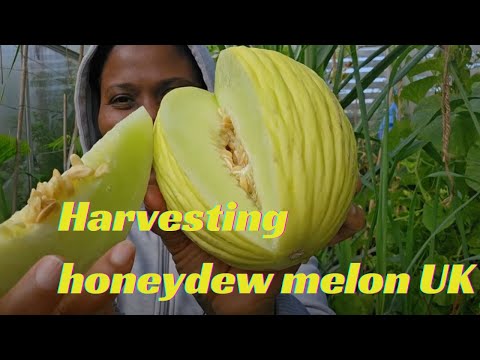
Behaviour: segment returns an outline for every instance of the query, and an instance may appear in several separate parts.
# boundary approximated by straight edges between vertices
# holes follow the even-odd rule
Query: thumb
[[[0,314],[21,314],[27,315],[38,314],[50,314],[63,297],[57,293],[57,291],[63,265],[63,261],[58,256],[46,256],[36,263],[8,293],[4,297],[0,299]]]
[[[154,211],[158,211],[161,213],[167,210],[166,207],[166,203],[164,198],[160,191],[160,190],[157,184],[149,184],[147,190],[144,200],[144,203],[147,210],[150,213]]]
[[[157,220],[152,227],[152,231],[161,237],[163,242],[171,254],[175,255],[175,254],[184,249],[191,244],[190,239],[181,231],[163,231],[158,226]],[[161,214],[167,210],[165,199],[161,193],[159,187],[155,184],[149,184],[144,201],[145,207],[150,216],[153,211],[159,211]]]

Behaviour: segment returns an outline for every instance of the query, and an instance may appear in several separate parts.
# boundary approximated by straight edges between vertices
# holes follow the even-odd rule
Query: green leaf
[[[424,299],[425,295],[416,295],[418,296],[413,296],[412,313],[414,315],[425,315],[430,313],[429,307]]]
[[[399,45],[393,49],[385,56],[383,60],[378,63],[374,68],[361,79],[361,83],[362,89],[366,89],[375,79],[382,75],[385,70],[393,63],[405,52],[410,51],[410,47],[405,45]],[[357,97],[357,89],[354,87],[341,101],[342,108],[345,108],[353,102]]]
[[[423,73],[428,71],[433,72],[437,72],[442,73],[443,71],[443,58],[441,57],[433,57],[435,58],[428,59],[416,65],[409,73],[409,77],[412,77]]]
[[[441,113],[440,106],[440,100],[439,96],[432,96],[422,100],[419,104],[414,111],[412,119],[413,132],[409,134],[406,138],[401,140],[400,144],[392,151],[391,156],[396,158],[399,162],[400,160],[398,156],[401,153],[405,153],[405,149],[411,145],[417,138],[419,133],[429,124],[438,113]]]
[[[440,306],[450,306],[454,304],[457,295],[455,294],[448,294],[445,290],[441,292],[433,295],[433,302],[436,304]]]
[[[48,148],[55,151],[56,150],[62,150],[64,145],[64,137],[63,135],[61,136],[48,144],[47,143],[47,148]],[[70,141],[70,135],[67,135],[67,145]]]
[[[423,149],[427,155],[428,155],[440,165],[443,165],[443,160],[439,153],[431,143],[429,142]]]
[[[480,270],[477,266],[472,272],[470,276],[470,280],[473,288],[478,290],[479,288],[480,290]]]
[[[413,82],[409,84],[404,87],[401,93],[401,97],[406,100],[413,101],[411,102],[417,103],[424,98],[430,89],[434,86],[439,83],[440,80],[438,76],[429,76]]]
[[[317,60],[316,53],[317,55],[317,50],[314,45],[308,45],[305,49],[304,53],[303,64],[315,71],[316,69],[317,64]]]
[[[298,61],[300,55],[302,51],[303,45],[288,45],[288,51],[289,57],[293,58],[293,59]]]
[[[480,140],[478,140],[470,149],[467,155],[466,160],[466,166],[465,175],[469,178],[476,180],[472,181],[467,179],[466,182],[469,187],[478,192],[480,191]]]
[[[317,45],[316,56],[316,69],[315,69],[317,73],[322,74],[328,63],[328,62],[333,55],[337,46],[338,45]]]
[[[421,100],[415,108],[414,113],[413,111],[412,121],[414,129],[418,128],[424,124],[424,122],[428,121],[435,117],[437,114],[441,114],[441,97],[438,95],[432,95]]]
[[[471,98],[469,101],[470,107],[474,113],[480,113],[480,99],[476,98]],[[467,107],[463,104],[455,108],[455,112],[462,113],[468,113],[468,111]]]
[[[475,112],[472,110],[470,102],[468,96],[467,89],[465,89],[464,82],[462,84],[462,80],[459,76],[455,68],[452,64],[449,64],[450,71],[454,82],[454,84],[458,89],[466,107],[475,126],[476,131],[480,136],[480,122]]]
[[[462,213],[466,222],[474,223],[479,222],[480,214],[480,201],[476,200],[478,201],[473,202],[467,207],[465,209]],[[479,235],[480,237],[480,232]]]
[[[471,94],[472,97],[480,97],[480,73],[478,73],[473,76],[474,77],[479,79],[478,82],[474,82],[472,85]],[[478,77],[475,76],[479,75],[478,76]]]
[[[333,297],[332,302],[332,306],[335,312],[339,315],[372,315],[374,308],[375,295],[355,294],[338,294]]]
[[[401,140],[408,137],[412,131],[411,121],[408,119],[403,119],[401,120],[396,120],[392,129],[389,134],[388,143],[389,151],[393,150],[399,145]]]
[[[450,121],[451,131],[449,143],[449,153],[452,158],[462,158],[466,156],[470,148],[479,137],[474,124],[471,120],[469,115],[465,113],[461,114],[457,113],[452,113]],[[443,146],[443,121],[442,116],[438,116],[419,133],[419,138],[426,141],[430,141],[441,154]]]
[[[415,140],[409,145],[404,147],[397,153],[396,153],[394,157],[395,161],[399,162],[418,152],[420,150],[424,148],[428,143],[429,142]],[[396,169],[392,169],[393,172]]]
[[[471,76],[470,80],[472,84],[472,92],[473,90],[473,84],[478,83],[480,82],[480,73],[477,73]]]
[[[380,47],[374,52],[364,61],[358,65],[358,70],[359,70],[367,65],[377,57],[384,52],[390,47],[393,45],[385,45],[381,47]],[[341,90],[352,80],[354,76],[354,72],[351,72],[351,73],[347,75],[340,85],[338,89],[337,93]]]
[[[459,69],[464,68],[466,68],[467,64],[471,61],[472,55],[472,48],[468,45],[451,45],[451,53],[453,54],[452,59],[453,57],[453,62],[456,63]]]
[[[445,265],[449,265],[450,263],[447,257],[444,256],[439,254],[435,254],[431,256],[429,256],[426,258],[424,263],[427,264],[432,264],[436,265],[434,273],[434,277],[436,278],[440,278],[443,272],[443,266]]]
[[[434,208],[433,204],[425,203],[424,202],[422,221],[425,227],[432,233],[438,228],[437,232],[440,232],[451,226],[455,221],[455,217],[452,217],[441,227],[437,227],[444,221],[445,221],[450,214],[455,210],[454,208],[446,209],[439,204],[438,203],[437,209],[437,213],[435,214]]]
[[[434,274],[435,279],[433,285],[435,288],[439,286],[441,277],[444,269],[444,265],[450,265],[448,258],[442,255],[436,254],[427,258],[425,262],[427,264],[432,264],[436,265],[435,268],[435,276]],[[433,302],[438,305],[443,306],[448,306],[452,305],[455,300],[455,294],[448,294],[445,290],[437,294],[433,295]]]
[[[15,156],[16,150],[16,138],[8,135],[0,134],[0,166],[4,163]],[[30,150],[26,141],[22,141],[20,145],[20,153],[22,156],[28,154]]]
[[[476,226],[475,226],[469,235],[469,238],[467,242],[469,247],[476,248],[480,248],[480,224]]]
[[[423,46],[421,50],[405,65],[402,68],[395,72],[396,75],[393,78],[389,79],[389,86],[384,88],[380,94],[376,98],[374,102],[369,107],[367,119],[370,120],[386,97],[388,92],[390,88],[392,88],[407,75],[409,71],[427,55],[434,46],[430,45],[426,45],[428,46]],[[405,52],[396,59],[392,67],[395,69],[404,61],[403,56],[408,52]],[[390,73],[393,74],[394,72]],[[341,105],[344,106],[344,104]]]

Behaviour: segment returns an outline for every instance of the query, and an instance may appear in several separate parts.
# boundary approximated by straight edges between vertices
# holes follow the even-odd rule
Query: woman
[[[185,86],[195,86],[213,91],[214,73],[214,63],[206,47],[193,45],[141,45],[131,46],[117,45],[108,47],[91,46],[79,69],[76,91],[76,110],[81,142],[84,151],[88,151],[101,137],[129,114],[141,106],[145,107],[154,120],[162,98],[172,89]],[[147,295],[140,293],[118,296],[116,303],[118,312],[129,314],[334,314],[327,304],[326,294],[279,295],[284,272],[296,272],[307,273],[318,272],[316,259],[312,258],[308,263],[277,273],[266,294],[240,294],[218,295],[212,294],[197,296],[189,295],[180,289],[174,298],[166,303],[157,301],[159,294]],[[146,273],[172,274],[199,272],[203,262],[214,262],[214,272],[246,273],[241,269],[232,268],[204,252],[181,232],[163,234],[158,228],[149,233],[139,232],[134,224],[127,240],[112,249],[93,266],[90,272],[102,272],[107,274],[132,272],[138,275]],[[103,309],[111,310],[112,295],[93,296],[86,294],[61,298],[53,292],[61,267],[61,259],[51,256],[40,261],[9,294],[0,300],[0,312],[68,313],[97,313]],[[364,226],[364,218],[362,210],[352,206],[349,217],[333,242],[338,242],[348,238]],[[165,203],[152,173],[144,204],[146,211],[165,210]],[[28,299],[35,298],[35,305]]]

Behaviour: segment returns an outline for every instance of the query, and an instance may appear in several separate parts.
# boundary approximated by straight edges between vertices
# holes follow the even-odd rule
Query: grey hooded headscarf
[[[90,80],[92,62],[99,49],[99,45],[90,45],[79,67],[75,91],[75,108],[77,125],[79,130],[79,136],[83,151],[86,152],[98,141],[99,135],[96,124],[98,113],[98,102],[96,94],[92,94],[92,90],[90,84]],[[188,45],[189,48],[201,71],[205,83],[209,91],[213,91],[215,72],[215,63],[208,50],[205,46],[199,45]],[[96,59],[96,61],[100,61],[104,59]]]

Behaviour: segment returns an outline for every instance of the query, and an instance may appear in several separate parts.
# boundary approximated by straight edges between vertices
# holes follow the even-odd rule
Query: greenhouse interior
[[[21,278],[24,286],[43,286],[72,298],[80,287],[92,297],[117,288],[119,296],[100,307],[94,300],[81,306],[72,301],[63,307],[62,313],[179,314],[443,315],[480,315],[480,136],[480,45],[146,45],[105,47],[90,45],[0,45],[0,301],[0,312],[21,313],[30,299],[11,295]],[[66,262],[75,263],[84,274],[106,259],[112,250],[131,265],[117,272],[135,273],[137,283],[115,283],[112,274],[85,277],[83,285],[58,283]],[[49,260],[50,274],[33,276],[34,265]],[[175,290],[167,287],[164,276],[170,275],[185,282]],[[51,308],[29,309],[41,313],[61,312],[53,302]],[[82,201],[88,204],[82,226],[80,214]],[[59,229],[71,220],[70,232]],[[27,293],[40,297],[42,291]]]

